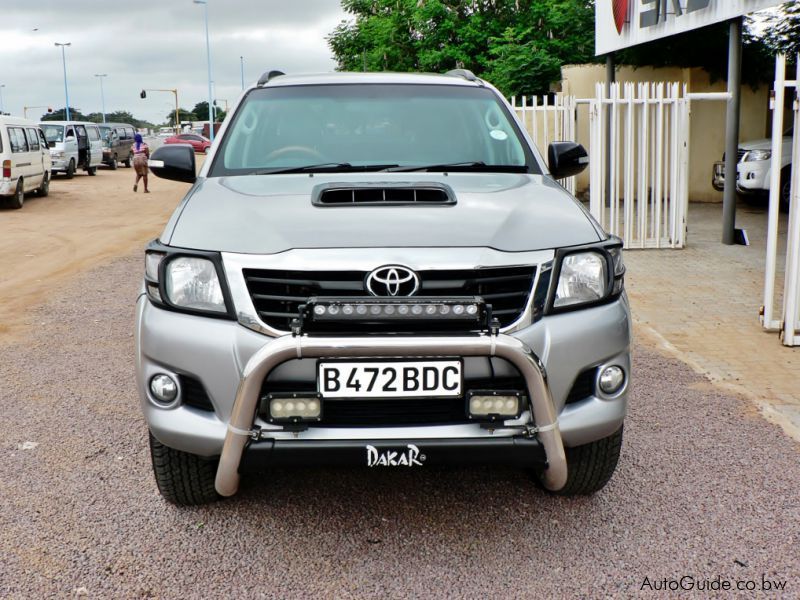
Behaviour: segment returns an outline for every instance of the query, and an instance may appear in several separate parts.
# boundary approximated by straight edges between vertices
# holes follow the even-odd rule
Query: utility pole
[[[106,116],[104,96],[103,81],[104,78],[107,77],[107,74],[95,74],[94,76],[98,78],[100,82],[101,96],[102,109],[103,123],[106,123]]]

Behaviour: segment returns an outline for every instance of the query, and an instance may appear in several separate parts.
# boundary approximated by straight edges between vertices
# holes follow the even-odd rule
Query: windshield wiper
[[[486,172],[504,172],[525,173],[529,171],[527,165],[502,165],[488,164],[483,161],[465,161],[461,162],[429,165],[417,165],[397,167],[391,167],[384,170],[389,172],[436,171],[463,171]]]
[[[344,171],[349,172],[360,171],[364,172],[369,171],[377,171],[386,170],[399,166],[396,164],[355,165],[344,162],[345,163],[325,163],[295,167],[280,167],[269,169],[265,169],[252,172],[253,175],[282,174],[320,172],[333,172]]]

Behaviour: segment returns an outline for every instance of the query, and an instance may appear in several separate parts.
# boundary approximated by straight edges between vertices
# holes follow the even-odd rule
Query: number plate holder
[[[351,399],[380,399],[426,397],[459,397],[463,395],[463,361],[458,358],[430,359],[414,359],[352,360],[319,360],[317,364],[317,379],[318,391],[324,399],[346,398]]]

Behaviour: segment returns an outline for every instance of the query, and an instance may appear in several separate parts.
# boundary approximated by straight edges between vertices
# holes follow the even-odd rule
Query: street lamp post
[[[209,33],[208,22],[208,0],[193,0],[193,3],[203,5],[204,11],[205,27],[205,31],[207,51],[208,90],[209,129],[209,138],[213,143],[214,137],[213,104],[212,91],[212,76],[211,59]]]
[[[2,95],[2,90],[5,86],[5,84],[0,84],[0,114],[1,116],[4,112],[3,100]]]
[[[241,87],[243,91],[244,89],[244,67],[243,56],[240,56],[240,60],[241,78]]]
[[[64,82],[66,102],[66,121],[72,120],[70,119],[69,98],[68,92],[67,77],[65,55],[65,47],[71,46],[71,42],[65,43],[60,43],[56,42],[55,45],[57,47],[61,47],[62,55],[63,72],[64,76]]]
[[[104,97],[103,78],[107,77],[107,74],[96,74],[93,76],[98,77],[100,82],[101,96],[102,109],[103,123],[106,123],[106,115]]]

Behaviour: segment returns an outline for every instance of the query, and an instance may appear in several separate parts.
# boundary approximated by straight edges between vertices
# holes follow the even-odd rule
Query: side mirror
[[[194,183],[196,179],[195,155],[192,146],[175,144],[161,146],[151,154],[148,165],[152,173],[157,176],[166,179],[190,183]]]
[[[549,145],[548,152],[548,164],[550,172],[555,179],[562,179],[576,175],[583,171],[589,164],[588,154],[582,145],[572,142],[554,142]]]

